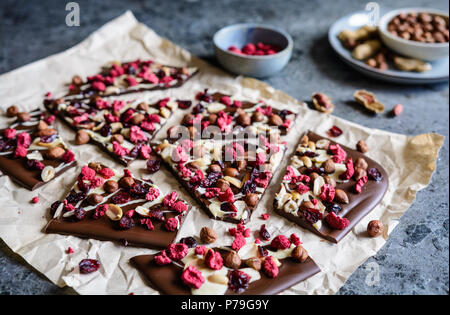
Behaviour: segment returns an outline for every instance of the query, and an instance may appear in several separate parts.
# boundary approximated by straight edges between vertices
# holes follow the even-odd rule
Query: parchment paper
[[[263,99],[270,105],[290,109],[299,113],[295,126],[287,139],[289,149],[283,163],[275,174],[273,181],[248,225],[255,231],[264,222],[258,217],[267,211],[272,215],[267,224],[271,235],[297,233],[311,256],[321,268],[322,272],[286,291],[282,294],[335,294],[354,270],[383,246],[388,235],[394,229],[403,213],[411,206],[417,192],[427,186],[433,173],[438,152],[443,143],[443,136],[431,133],[411,137],[368,128],[308,109],[305,104],[257,80],[239,77],[235,78],[193,56],[188,52],[156,34],[144,25],[137,22],[131,12],[127,12],[104,26],[78,45],[64,52],[30,64],[0,77],[0,90],[1,108],[4,112],[10,104],[18,104],[22,110],[30,110],[41,105],[44,95],[48,90],[59,96],[67,89],[64,85],[76,74],[83,76],[94,74],[107,62],[113,60],[125,61],[140,58],[153,58],[159,62],[178,66],[193,65],[200,67],[201,72],[181,88],[148,93],[156,100],[169,95],[183,99],[193,98],[197,92],[205,88],[232,94],[253,101]],[[82,165],[94,160],[99,160],[111,167],[124,169],[94,145],[74,146],[74,133],[57,118],[57,128],[75,153],[80,165],[35,192],[30,192],[13,183],[7,176],[0,176],[0,236],[9,247],[58,286],[69,285],[81,294],[158,294],[147,286],[140,275],[128,262],[132,256],[154,252],[147,249],[124,247],[112,243],[41,233],[49,218],[49,205],[56,200],[62,200],[70,189]],[[367,155],[382,164],[390,176],[390,186],[382,203],[354,228],[351,233],[337,245],[329,243],[273,213],[272,202],[290,157],[297,145],[300,135],[308,129],[325,136],[327,131],[334,124],[343,129],[344,133],[337,141],[352,148],[359,139],[365,139],[372,150]],[[231,224],[210,220],[167,171],[164,167],[157,174],[151,175],[146,174],[144,161],[133,162],[130,168],[135,174],[150,178],[166,192],[176,190],[194,206],[177,238],[197,234],[202,226],[210,226],[219,233],[221,244],[230,245],[232,240],[226,233]],[[384,237],[369,238],[364,234],[367,223],[373,219],[379,219],[389,228]],[[93,258],[101,260],[102,266],[98,272],[88,275],[80,275],[77,266],[80,260],[86,258]],[[156,136],[163,139],[168,126],[179,122],[186,111],[180,110]],[[35,196],[39,196],[40,203],[34,206],[29,201]],[[66,251],[70,245],[76,252],[69,256]],[[0,126],[6,126],[7,121],[2,114]],[[135,94],[125,98],[135,98]]]

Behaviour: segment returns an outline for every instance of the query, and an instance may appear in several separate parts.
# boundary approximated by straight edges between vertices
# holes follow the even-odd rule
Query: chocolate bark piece
[[[91,141],[122,164],[126,165],[138,158],[148,159],[149,150],[148,143],[167,121],[178,107],[178,101],[168,98],[162,99],[150,105],[146,99],[137,99],[129,101],[117,100],[110,100],[98,97],[87,100],[46,99],[44,104],[47,109],[62,119],[73,129],[88,134]]]
[[[57,177],[76,164],[75,158],[55,129],[54,130],[51,124],[55,116],[47,116],[39,108],[29,113],[30,119],[26,121],[21,121],[17,118],[11,123],[9,127],[0,131],[0,170],[18,184],[30,190],[34,190]]]
[[[142,61],[138,59],[134,61],[121,63],[119,62],[113,62],[103,67],[102,71],[95,75],[87,77],[84,81],[78,76],[74,77],[70,86],[68,94],[63,98],[67,99],[86,99],[95,96],[105,97],[145,91],[169,89],[182,86],[184,83],[198,72],[198,68],[194,67],[176,67],[164,65],[148,60]]]
[[[47,233],[53,233],[116,242],[129,246],[152,248],[164,248],[174,240],[190,208],[188,204],[179,198],[176,192],[164,195],[162,191],[150,181],[134,178],[134,185],[130,188],[119,188],[111,193],[104,190],[105,184],[109,181],[119,182],[122,178],[131,176],[126,170],[123,175],[100,164],[99,170],[96,172],[88,166],[84,166],[75,184],[63,202],[56,202],[52,205],[51,212],[52,218],[43,230]],[[93,194],[97,194],[103,197],[99,204],[92,204],[92,198],[88,197]],[[77,213],[81,208],[85,213],[83,219],[79,220]],[[97,186],[89,189],[89,185]]]
[[[229,282],[226,284],[227,288],[223,287],[221,292],[211,292],[205,291],[200,294],[250,295],[270,295],[277,294],[318,273],[320,269],[313,260],[309,257],[302,263],[296,261],[290,256],[278,260],[281,264],[278,274],[275,278],[268,277],[262,269],[258,271],[247,266],[243,262],[238,270],[253,275],[259,274],[259,279],[249,283],[246,289],[241,292],[236,292],[229,287]],[[155,255],[143,255],[133,257],[130,261],[144,276],[150,286],[158,291],[162,294],[173,295],[189,295],[193,294],[191,288],[184,284],[181,277],[186,260],[179,261],[165,265],[158,265],[155,261]],[[215,275],[225,275],[228,281],[231,269],[224,266],[218,272],[208,271],[214,274],[202,275],[207,282]],[[219,252],[223,258],[228,251],[223,248],[211,248],[215,251]],[[190,253],[196,249],[189,249]],[[201,260],[201,256],[196,256]]]
[[[309,149],[300,144],[295,155],[291,158],[291,163],[281,185],[281,189],[274,199],[274,211],[289,220],[334,243],[338,243],[354,226],[381,202],[388,188],[388,175],[381,165],[357,151],[344,146],[340,146],[346,153],[346,159],[339,163],[335,163],[336,171],[332,174],[320,174],[324,176],[334,177],[337,183],[335,188],[344,191],[350,201],[346,204],[335,197],[333,201],[323,201],[314,191],[314,184],[301,182],[302,185],[309,186],[309,191],[304,194],[299,193],[299,183],[292,183],[290,177],[302,174],[311,174],[312,170],[303,166],[299,163],[301,156],[313,156]],[[359,158],[364,158],[368,165],[369,169],[376,168],[383,178],[379,181],[369,179],[359,194],[355,190],[356,181],[354,176],[348,180],[342,180],[339,175],[346,172],[345,162],[350,158],[355,162]],[[330,145],[337,145],[334,141],[324,138],[312,132],[307,132],[308,140],[316,143],[316,156],[311,158],[318,164],[315,170],[320,172],[320,164],[333,157],[326,144],[328,140]],[[338,216],[348,220],[348,226],[342,229],[332,228],[326,221],[326,216],[332,211]],[[311,207],[313,198],[319,203],[314,208],[322,213],[324,219],[319,219],[313,226],[312,222],[318,218],[313,213],[305,214]],[[296,197],[295,202],[292,195],[287,195],[287,187]],[[326,150],[321,149],[318,140],[326,145]],[[294,168],[296,174],[291,172]],[[305,201],[310,201],[307,205]],[[300,200],[304,199],[303,204]]]
[[[193,109],[192,114],[188,114],[183,118],[181,126],[174,126],[169,129],[168,136],[163,142],[153,144],[154,151],[160,156],[163,162],[183,186],[200,205],[211,218],[236,223],[249,221],[253,210],[257,207],[259,201],[262,197],[282,159],[286,148],[280,136],[287,133],[291,123],[295,118],[295,114],[289,111],[275,109],[262,103],[254,103],[232,99],[231,97],[220,93],[210,94],[206,91],[197,95],[199,102]],[[257,113],[263,114],[262,120],[254,121],[248,126],[242,126],[242,115],[253,116]],[[277,115],[283,121],[281,126],[270,126],[270,115]],[[255,194],[258,199],[252,198],[246,198],[246,194]],[[199,132],[192,135],[189,129],[192,127]],[[211,140],[209,130],[216,131]],[[235,140],[229,140],[229,135],[233,132]]]

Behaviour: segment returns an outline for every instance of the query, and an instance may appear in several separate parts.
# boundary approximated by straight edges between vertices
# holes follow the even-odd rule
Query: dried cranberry
[[[56,212],[57,208],[63,203],[60,201],[56,201],[51,205],[50,210],[51,216],[53,217]]]
[[[160,168],[161,166],[161,161],[158,159],[151,159],[147,161],[147,169],[150,174],[156,173]]]
[[[319,211],[315,209],[305,209],[303,212],[303,216],[305,220],[312,224],[313,224],[322,219],[323,217],[322,213]]]
[[[122,216],[122,217],[119,222],[119,226],[122,230],[126,230],[130,229],[134,227],[134,223],[133,219],[128,216]]]
[[[129,192],[132,197],[137,198],[142,197],[140,198],[145,198],[145,197],[148,192],[148,187],[147,189],[144,185],[137,183],[136,183],[130,188]]]
[[[182,109],[186,109],[190,107],[192,105],[192,101],[188,100],[178,100],[177,102],[179,107]]]
[[[57,137],[57,135],[55,134],[47,136],[43,136],[40,138],[40,142],[45,143],[50,143],[54,141]]]
[[[321,175],[325,173],[325,169],[323,167],[317,168],[319,167],[309,167],[311,168],[307,168],[305,172],[306,174],[310,174],[314,172],[320,175]]]
[[[218,179],[222,177],[222,173],[220,172],[210,172],[205,179],[202,180],[200,184],[201,187],[205,188],[213,186],[217,181]]]
[[[43,162],[33,159],[30,160],[26,160],[25,164],[28,169],[37,170],[44,170],[42,169],[46,166],[42,163]]]
[[[194,237],[187,237],[180,239],[180,243],[184,244],[190,248],[198,247],[197,246],[197,242]]]
[[[263,247],[262,246],[258,246],[258,251],[261,256],[262,257],[266,257],[268,255],[268,251]]]
[[[265,224],[263,224],[260,229],[259,234],[263,240],[267,240],[266,241],[270,239],[270,234],[267,230],[265,226]]]
[[[369,168],[367,172],[369,178],[376,181],[380,181],[382,180],[382,176],[380,172],[377,168]]]
[[[135,145],[133,149],[130,151],[128,155],[131,157],[136,158],[138,157],[140,150],[142,146],[142,144],[138,144],[136,145]]]
[[[311,151],[307,151],[302,153],[300,152],[299,151],[299,156],[306,156],[312,158],[316,157],[320,154]]]
[[[281,110],[278,114],[284,121],[286,117],[287,116],[292,114],[292,112],[291,111],[285,109]]]
[[[331,137],[336,137],[340,136],[343,132],[340,128],[336,126],[333,126],[329,129],[328,134]]]
[[[200,103],[198,104],[193,108],[192,112],[193,114],[197,114],[202,113],[205,109]]]
[[[0,139],[0,152],[2,152],[7,151],[11,149],[13,145],[12,144],[13,141],[10,139]]]
[[[83,221],[86,216],[86,211],[84,209],[80,208],[75,208],[74,211],[73,219],[77,221]]]
[[[87,196],[85,192],[78,192],[80,193],[71,192],[67,197],[66,199],[68,203],[76,203],[80,201],[85,199]]]
[[[237,213],[237,210],[233,203],[229,202],[225,202],[221,204],[221,211],[232,213]]]
[[[101,265],[99,261],[94,259],[83,259],[79,264],[80,273],[84,274],[88,274],[94,272],[98,270],[100,266]]]
[[[256,189],[256,183],[251,180],[247,180],[244,184],[242,188],[242,193],[244,194],[253,193]]]
[[[100,129],[100,133],[103,137],[107,137],[111,135],[112,131],[112,129],[110,125],[108,124],[106,124]]]
[[[237,293],[241,293],[247,289],[249,285],[250,279],[251,277],[247,274],[239,270],[233,270],[228,274],[229,281],[228,285],[230,289]]]
[[[111,202],[114,204],[124,204],[130,201],[131,197],[128,192],[121,192],[115,195],[111,198]]]
[[[160,221],[165,221],[164,213],[159,209],[152,209],[149,211],[149,215],[150,217]]]
[[[336,203],[330,202],[324,200],[321,202],[325,205],[327,213],[328,212],[332,212],[336,214],[342,210],[342,207],[340,205]]]

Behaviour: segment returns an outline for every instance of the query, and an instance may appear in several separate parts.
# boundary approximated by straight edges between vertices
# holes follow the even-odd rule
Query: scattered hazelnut
[[[219,188],[220,188],[221,191],[224,192],[230,187],[230,185],[227,181],[223,179],[219,179],[216,183],[216,187]]]
[[[102,202],[103,200],[103,196],[99,194],[94,193],[89,195],[88,195],[87,199],[88,203],[92,205],[96,205]]]
[[[65,154],[65,150],[62,148],[58,146],[57,146],[49,149],[46,153],[47,158],[51,160],[55,160],[60,158]]]
[[[77,86],[81,85],[83,84],[83,80],[82,79],[79,75],[74,75],[76,76],[73,76],[72,80],[72,84],[76,85]]]
[[[382,234],[383,232],[384,226],[382,222],[378,220],[373,220],[371,221],[370,221],[367,227],[367,231],[370,237],[376,237]]]
[[[13,117],[17,115],[19,111],[17,106],[13,105],[9,107],[8,108],[6,112],[7,117]]]
[[[367,145],[365,141],[363,140],[359,140],[357,143],[356,147],[359,152],[364,153],[368,152],[369,150]]]
[[[251,120],[250,116],[246,113],[245,112],[241,114],[237,117],[237,120],[238,124],[245,127],[250,125],[251,124]]]
[[[329,174],[334,173],[335,169],[335,164],[333,160],[332,159],[328,159],[324,164],[324,169],[327,174]]]
[[[291,257],[297,261],[302,263],[306,261],[308,257],[308,252],[300,245],[299,245],[295,247],[291,254]]]
[[[17,114],[17,119],[21,122],[26,122],[30,120],[31,118],[30,114],[25,112],[21,112]]]
[[[214,113],[210,114],[208,117],[208,122],[209,120],[210,124],[214,124],[216,123],[218,118],[217,114],[212,114]]]
[[[303,201],[300,206],[301,210],[308,209],[315,209],[315,208],[314,204],[310,201]]]
[[[349,203],[349,199],[345,191],[340,189],[336,189],[335,192],[335,196],[334,200],[339,203],[347,204]]]
[[[55,129],[51,128],[46,128],[48,129],[44,129],[37,132],[36,135],[39,137],[46,137],[51,136],[57,134],[57,131]]]
[[[260,258],[256,257],[253,257],[246,260],[245,259],[245,264],[251,268],[255,269],[257,271],[261,270],[261,262]]]
[[[245,196],[244,200],[249,207],[254,207],[257,205],[259,198],[258,200],[258,195],[254,193],[247,193]]]
[[[225,168],[223,171],[224,175],[226,176],[235,177],[239,175],[239,173],[237,169],[235,168]]]
[[[246,168],[247,164],[246,160],[241,160],[237,161],[237,168],[239,172],[243,171]]]
[[[364,158],[358,158],[357,160],[356,158],[355,165],[354,163],[355,168],[360,168],[366,170],[367,170],[368,166],[368,164]]]
[[[100,163],[94,162],[90,162],[88,165],[88,167],[96,171],[97,172],[102,169],[102,165]]]
[[[195,137],[198,133],[198,130],[193,126],[189,126],[188,128],[189,134],[191,139]]]
[[[311,181],[315,181],[315,179],[316,179],[321,176],[317,173],[316,172],[312,172],[309,176],[311,179]]]
[[[200,237],[203,242],[208,244],[213,243],[216,241],[217,237],[217,233],[212,229],[207,227],[203,227],[200,232]]]
[[[201,169],[201,168],[200,164],[196,161],[193,161],[186,164],[186,165],[190,170],[195,171],[199,169]]]
[[[335,188],[337,184],[335,180],[331,177],[326,175],[324,176],[323,176],[325,183],[326,184],[330,185],[334,188]]]
[[[366,170],[365,170],[361,168],[357,167],[356,169],[355,167],[354,176],[355,180],[358,180],[365,176],[367,176],[367,174]]]
[[[149,109],[149,105],[147,103],[143,102],[139,104],[138,103],[137,109],[140,110],[147,112]]]
[[[209,166],[210,173],[211,172],[222,172],[222,170],[220,166],[221,165],[215,164],[213,164]]]
[[[145,118],[145,115],[141,114],[142,113],[138,113],[134,115],[133,116],[130,121],[131,121],[132,124],[137,125],[141,123]]]
[[[120,144],[122,144],[124,141],[124,137],[120,134],[115,134],[111,136],[111,143],[116,142]]]
[[[111,193],[112,193],[118,190],[119,188],[119,186],[117,182],[113,180],[109,180],[105,182],[103,187],[106,192]]]
[[[257,111],[255,111],[252,116],[252,120],[256,122],[260,122],[263,121],[265,116],[261,113]]]
[[[90,141],[90,137],[88,133],[86,131],[82,130],[78,130],[75,139],[75,143],[78,145],[80,145],[88,143]]]
[[[279,115],[275,114],[273,114],[269,119],[269,123],[270,125],[279,126],[283,124],[283,120]]]
[[[306,147],[308,146],[309,140],[308,136],[306,135],[305,135],[301,138],[300,142],[301,146]]]
[[[224,265],[229,268],[233,269],[237,269],[240,267],[241,263],[241,259],[238,254],[234,251],[230,251],[224,255]]]
[[[134,184],[135,182],[133,178],[132,177],[126,176],[127,177],[122,177],[119,181],[119,186],[126,189],[131,188]]]
[[[45,121],[41,120],[41,122],[40,120],[37,126],[37,130],[40,131],[44,130],[50,127],[48,125]]]

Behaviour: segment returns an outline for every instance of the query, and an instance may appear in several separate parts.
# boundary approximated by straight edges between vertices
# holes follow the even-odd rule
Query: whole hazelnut
[[[122,177],[119,181],[119,186],[123,188],[128,189],[132,187],[133,186],[135,182],[133,178],[128,176],[124,177]]]
[[[303,201],[300,206],[300,207],[302,210],[307,209],[315,209],[315,208],[314,204],[310,201]]]
[[[139,104],[138,103],[137,109],[140,110],[147,112],[149,109],[149,105],[147,103],[143,102]]]
[[[182,124],[186,126],[192,125],[192,122],[195,118],[196,117],[192,114],[187,114],[183,117]]]
[[[105,182],[103,186],[104,190],[109,193],[112,193],[118,190],[119,188],[119,186],[117,182],[113,180],[109,180]]]
[[[78,130],[75,139],[75,143],[78,145],[80,145],[88,143],[90,141],[90,137],[88,133],[86,131],[82,130]]]
[[[306,147],[308,146],[309,141],[309,137],[306,135],[305,135],[301,138],[300,142],[301,146]]]
[[[265,116],[261,113],[259,111],[255,111],[252,116],[252,120],[256,122],[260,122],[263,121]]]
[[[237,169],[235,168],[224,168],[223,172],[225,176],[235,177],[239,175],[239,173]]]
[[[132,124],[137,125],[141,123],[145,118],[145,115],[144,115],[140,113],[134,115],[133,116],[130,121],[131,121]]]
[[[273,114],[269,119],[269,123],[270,125],[279,126],[283,124],[283,120],[279,115],[275,114]]]
[[[97,172],[101,170],[103,168],[101,164],[96,162],[90,162],[88,165],[88,167],[96,171]]]
[[[16,116],[19,112],[18,107],[14,105],[13,105],[9,107],[8,108],[6,112],[7,117],[12,117]]]
[[[237,168],[239,172],[243,171],[246,167],[247,166],[247,162],[244,160],[240,160],[238,161],[237,162]]]
[[[237,269],[240,267],[241,263],[241,259],[238,254],[234,251],[230,251],[224,255],[224,257],[223,262],[226,267],[233,269]]]
[[[191,139],[195,137],[198,133],[197,127],[196,129],[194,126],[189,126],[188,128],[189,134]]]
[[[40,120],[36,128],[37,128],[38,131],[41,131],[49,128],[49,126],[45,121],[41,120]]]
[[[245,127],[250,125],[251,124],[251,120],[250,116],[246,113],[242,113],[244,114],[240,114],[237,118],[237,123],[242,126]]]
[[[210,114],[208,117],[208,122],[209,120],[210,124],[214,124],[216,123],[218,118],[217,114]]]
[[[79,75],[74,75],[76,76],[73,76],[72,80],[72,84],[76,85],[77,86],[81,85],[83,84],[83,80],[82,79]]]
[[[114,134],[113,136],[112,134],[110,141],[111,139],[111,143],[116,142],[120,144],[122,144],[124,141],[124,137],[120,134]]]
[[[200,232],[200,237],[202,241],[203,242],[208,244],[213,243],[216,241],[217,237],[217,233],[212,229],[207,227],[203,227]]]
[[[324,176],[323,176],[325,183],[326,184],[330,185],[334,188],[335,188],[337,184],[335,180],[331,177],[326,175]]]
[[[367,227],[367,231],[370,237],[376,237],[382,234],[383,232],[384,226],[382,222],[378,220],[373,220],[371,221],[370,221]]]
[[[46,153],[46,157],[51,160],[55,160],[61,158],[65,153],[66,151],[61,147],[57,146],[49,149]]]
[[[88,195],[87,199],[88,203],[92,205],[96,205],[102,202],[103,200],[103,196],[100,194],[93,193],[93,194]]]
[[[349,203],[349,199],[345,191],[341,189],[336,189],[335,192],[335,198],[334,200],[339,203],[347,204]]]
[[[363,140],[359,140],[357,143],[356,147],[359,152],[364,153],[368,152],[369,150],[369,149],[365,141]]]
[[[216,187],[219,188],[220,188],[221,191],[224,192],[230,187],[230,185],[227,181],[223,179],[219,179],[216,183]]]
[[[30,120],[31,118],[30,114],[25,112],[21,112],[17,114],[17,119],[21,122],[26,122]]]
[[[365,176],[367,176],[367,174],[366,170],[365,170],[361,168],[357,167],[358,168],[355,168],[354,172],[354,176],[355,180],[358,180]]]
[[[309,177],[311,178],[311,181],[315,181],[315,179],[316,179],[321,176],[317,173],[315,172],[311,172],[313,173],[310,173]]]
[[[259,198],[258,200],[258,195],[254,193],[247,193],[244,198],[244,200],[248,206],[253,208],[254,207],[257,205]]]
[[[195,172],[196,170],[201,169],[201,168],[200,164],[196,161],[193,161],[188,163],[187,162],[186,167],[190,169],[190,170]]]
[[[308,253],[301,245],[297,245],[291,253],[291,257],[297,261],[302,263],[305,262],[308,257]]]
[[[211,164],[209,167],[209,171],[212,172],[222,172],[222,167],[221,169],[220,165],[216,164]]]
[[[251,257],[253,258],[247,258],[249,259],[245,260],[245,264],[251,268],[255,269],[257,271],[261,270],[261,262],[260,258],[256,257]]]
[[[366,170],[367,170],[368,166],[368,164],[365,159],[360,157],[361,158],[356,159],[354,166],[356,168],[360,168]]]
[[[36,135],[39,137],[46,137],[51,136],[56,134],[58,132],[54,129],[52,128],[49,128],[41,130],[37,132],[36,131]]]
[[[334,173],[335,169],[335,164],[333,160],[332,159],[328,159],[324,164],[324,169],[327,174],[329,174]]]

